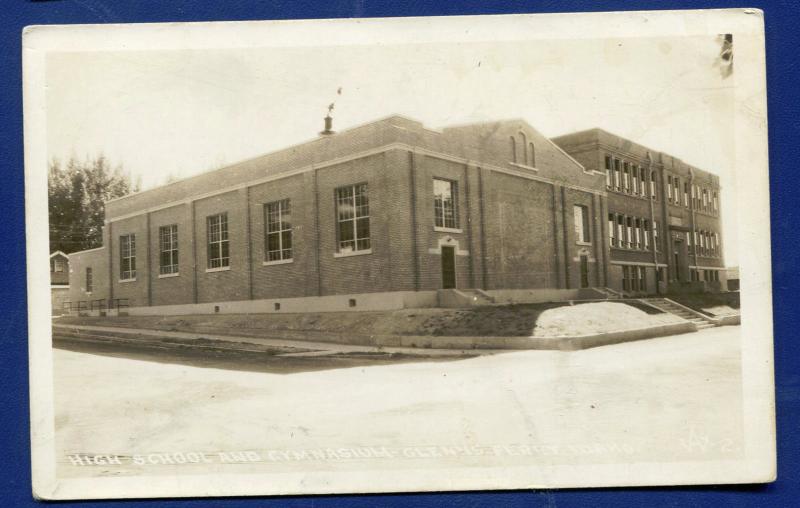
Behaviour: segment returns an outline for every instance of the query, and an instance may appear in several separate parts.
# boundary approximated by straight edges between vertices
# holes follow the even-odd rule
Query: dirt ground
[[[486,306],[464,309],[408,309],[395,311],[286,314],[247,314],[179,316],[136,316],[101,318],[79,317],[63,317],[54,322],[61,324],[75,324],[223,334],[262,337],[269,337],[271,333],[283,331],[305,331],[317,333],[345,333],[357,335],[422,335],[445,336],[569,336],[639,328],[673,322],[678,318],[665,313],[641,310],[641,305],[629,305],[623,302],[594,302],[571,305],[566,302],[552,303]]]

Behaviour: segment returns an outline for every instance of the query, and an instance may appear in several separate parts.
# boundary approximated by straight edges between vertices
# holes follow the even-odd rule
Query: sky
[[[335,101],[334,126],[338,131],[397,113],[412,118],[430,127],[520,117],[548,137],[597,126],[720,175],[725,257],[729,267],[738,263],[732,198],[736,183],[732,150],[735,76],[724,79],[715,62],[721,45],[715,36],[697,37],[590,39],[385,45],[381,44],[314,47],[275,47],[209,50],[51,52],[47,61],[47,138],[49,158],[92,157],[101,153],[142,181],[143,189],[159,185],[168,179],[185,177],[316,138],[329,104]]]

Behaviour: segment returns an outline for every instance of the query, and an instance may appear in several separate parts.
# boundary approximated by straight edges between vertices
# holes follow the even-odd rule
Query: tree
[[[71,157],[64,168],[56,158],[50,162],[48,173],[48,189],[50,232],[50,251],[60,250],[66,253],[102,246],[102,230],[105,218],[104,203],[108,200],[138,191],[139,183],[133,184],[129,174],[125,173],[119,165],[112,169],[108,160],[102,154],[92,159],[81,162]]]

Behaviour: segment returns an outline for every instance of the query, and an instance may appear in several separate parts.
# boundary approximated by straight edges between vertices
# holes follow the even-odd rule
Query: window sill
[[[120,279],[119,278],[118,283],[125,283],[136,282],[137,279],[135,278],[132,278],[128,279]]]
[[[592,246],[592,242],[576,241],[575,244],[581,246]]]
[[[179,276],[179,272],[174,272],[176,273],[160,274],[158,276],[159,279],[166,278],[176,277]]]
[[[208,268],[204,271],[207,273],[220,272],[224,271],[228,271],[232,268],[229,266],[222,266],[224,267]]]
[[[263,261],[262,264],[264,266],[280,265],[285,264],[289,264],[293,263],[293,258],[289,258],[289,259],[276,260],[270,261]]]
[[[515,167],[523,169],[530,170],[537,172],[539,171],[539,169],[533,166],[531,166],[514,162],[509,162],[509,164]]]
[[[459,228],[450,228],[434,226],[434,231],[438,232],[453,233],[463,233],[463,230]]]
[[[337,252],[333,253],[334,258],[339,258],[356,256],[372,254],[372,248],[364,250],[357,251]]]

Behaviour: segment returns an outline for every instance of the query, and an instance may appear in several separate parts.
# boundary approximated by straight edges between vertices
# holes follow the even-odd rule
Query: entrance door
[[[588,256],[584,255],[580,255],[580,266],[581,288],[589,288],[589,279],[588,260]]]
[[[451,289],[456,287],[455,262],[455,248],[451,246],[441,246],[441,253],[442,285],[443,289]]]

